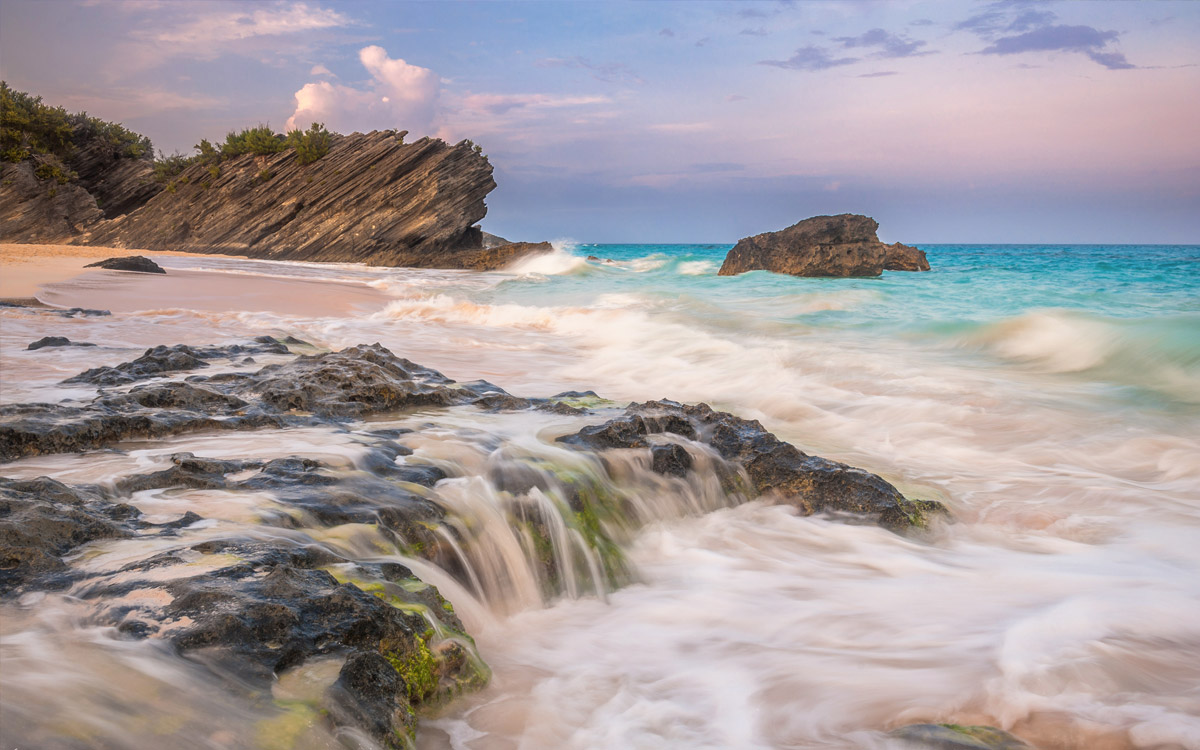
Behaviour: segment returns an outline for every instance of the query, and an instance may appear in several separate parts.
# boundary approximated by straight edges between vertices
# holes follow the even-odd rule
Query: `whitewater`
[[[113,309],[112,317],[63,319],[2,311],[3,403],[85,398],[96,390],[59,382],[85,368],[127,361],[152,344],[227,344],[264,334],[290,334],[328,350],[372,341],[458,380],[486,379],[524,397],[588,389],[617,404],[661,398],[704,403],[754,420],[806,451],[878,473],[910,497],[939,500],[955,519],[912,538],[756,501],[729,507],[702,485],[675,499],[640,483],[646,517],[622,539],[635,574],[631,584],[607,589],[587,569],[571,574],[582,583],[553,598],[542,595],[519,556],[505,551],[503,528],[472,557],[476,575],[507,565],[504,582],[468,585],[423,560],[388,551],[449,598],[493,671],[491,685],[421,722],[418,748],[889,748],[888,729],[921,721],[995,725],[1044,748],[1170,750],[1200,746],[1200,246],[922,245],[934,270],[868,279],[802,279],[762,272],[717,277],[727,245],[586,245],[562,242],[553,253],[496,273],[178,257],[162,258],[161,266],[217,288],[233,279],[352,295],[341,313],[331,301],[308,313],[302,301],[241,309],[237,297],[154,298],[151,278],[115,283],[111,271],[49,286],[43,301]],[[34,595],[0,609],[6,714],[42,725],[67,715],[110,747],[143,747],[151,727],[182,711],[195,720],[254,724],[245,707],[224,702],[200,667],[145,642],[129,642],[88,621],[88,608],[65,592]],[[353,467],[360,447],[340,433],[317,429],[179,438],[99,456],[36,456],[0,467],[5,476],[102,483],[183,449],[214,457],[301,455]],[[478,467],[497,459],[476,433],[500,434],[521,455],[561,457],[547,436],[562,425],[544,414],[505,420],[464,409],[453,428],[413,443],[416,455],[444,467]],[[236,529],[261,535],[269,497],[250,505],[213,492],[195,539]],[[439,501],[482,527],[495,522],[496,492],[480,479],[439,484]],[[102,543],[85,564],[110,567],[161,551]],[[41,358],[23,347],[46,334],[99,343]],[[164,492],[131,500],[145,512],[176,518],[187,502]],[[234,736],[178,733],[170,747],[241,747]],[[380,560],[369,540],[313,531],[312,539]],[[317,664],[300,681],[328,678]]]

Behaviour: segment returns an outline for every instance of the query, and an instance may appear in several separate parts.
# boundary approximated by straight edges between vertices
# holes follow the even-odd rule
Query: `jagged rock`
[[[36,577],[63,572],[67,567],[61,558],[77,547],[94,540],[129,537],[134,533],[128,522],[139,514],[129,505],[107,503],[96,491],[70,487],[46,476],[30,480],[0,479],[0,595],[6,594]],[[46,581],[44,588],[56,588],[65,585],[65,581]]]
[[[915,247],[904,245],[900,243],[895,243],[887,247],[884,269],[894,271],[929,271],[930,267],[925,252]]]
[[[460,268],[483,249],[481,230],[475,224],[486,215],[485,197],[495,186],[490,163],[465,141],[454,146],[428,137],[407,145],[401,142],[403,133],[376,131],[367,134],[333,135],[329,153],[313,163],[301,165],[291,150],[270,156],[243,155],[221,163],[214,176],[204,164],[193,164],[175,179],[173,189],[158,194],[137,210],[99,226],[78,241],[86,244],[230,254],[277,260],[360,262],[372,265]]]
[[[36,350],[48,347],[93,347],[97,345],[86,342],[74,342],[65,337],[47,336],[29,344],[26,350]]]
[[[107,310],[100,310],[80,308],[71,308],[67,309],[51,307],[42,303],[35,299],[27,300],[6,300],[0,301],[0,308],[16,308],[26,311],[66,318],[85,317],[110,316],[111,312]]]
[[[660,474],[679,477],[685,476],[693,468],[694,462],[692,457],[685,448],[675,442],[665,445],[658,445],[651,448],[652,461],[651,466],[652,470]]]
[[[341,351],[300,357],[284,365],[267,366],[258,372],[250,389],[258,393],[263,403],[282,411],[303,411],[326,417],[359,416],[411,406],[448,405],[469,400],[470,392],[447,387],[453,382],[438,372],[397,357],[379,344],[354,346]]]
[[[550,242],[531,243],[525,242],[517,242],[486,248],[472,254],[463,254],[461,267],[483,271],[498,270],[520,259],[550,253],[555,249]]]
[[[895,256],[897,264],[908,257],[907,251],[882,244],[877,237],[878,223],[869,217],[850,214],[809,218],[783,230],[765,233],[741,239],[728,254],[719,272],[723,277],[753,270],[765,270],[799,276],[837,277],[877,276],[882,273],[891,255]]]
[[[115,488],[118,493],[125,495],[152,489],[182,488],[209,489],[226,487],[225,475],[263,466],[261,462],[196,458],[193,453],[186,452],[170,455],[172,467],[149,474],[138,475],[122,478],[115,483]]]
[[[452,381],[436,371],[397,357],[379,344],[312,356],[301,356],[285,364],[268,365],[253,373],[224,373],[213,376],[192,375],[184,382],[173,381],[140,386],[123,393],[103,393],[88,404],[0,404],[0,461],[23,456],[89,450],[133,438],[153,438],[204,430],[240,430],[297,425],[324,424],[402,408],[488,402],[470,389],[452,387]],[[65,382],[117,386],[204,367],[211,358],[232,358],[248,352],[286,353],[287,348],[266,336],[251,344],[220,347],[163,346],[152,348],[136,360],[111,367],[93,368]],[[517,400],[510,408],[525,408],[550,402]]]
[[[61,184],[54,178],[40,179],[34,172],[43,165],[50,165],[65,175],[70,170],[53,156],[39,155],[18,163],[0,162],[0,235],[6,243],[58,243],[68,241],[101,220],[102,214],[93,197],[80,185],[70,182]]]
[[[890,736],[903,741],[915,750],[1033,750],[1031,746],[1008,732],[990,726],[963,726],[951,724],[918,724],[906,726],[891,732]]]
[[[192,347],[187,345],[159,346],[149,349],[138,359],[112,367],[106,366],[90,369],[63,382],[68,383],[85,383],[104,386],[122,385],[175,372],[186,371],[207,367],[207,360],[239,356],[252,353],[263,354],[289,354],[287,347],[269,337],[261,337],[251,344],[220,347]]]
[[[344,663],[336,683],[330,687],[325,696],[331,720],[335,726],[355,726],[363,729],[374,742],[384,748],[405,747],[398,738],[415,735],[417,720],[405,697],[407,687],[397,670],[382,654],[372,651],[357,651]]]
[[[486,249],[498,247],[503,245],[512,244],[510,240],[504,238],[487,232],[481,232],[482,246]]]
[[[133,211],[166,187],[155,179],[154,166],[150,152],[142,158],[129,157],[121,147],[109,139],[90,132],[87,122],[80,120],[74,128],[73,138],[76,148],[68,160],[69,167],[76,173],[76,180],[94,199],[104,218],[109,219]]]
[[[180,552],[170,552],[128,565],[120,571],[122,583],[98,582],[83,594],[103,607],[107,601],[147,588],[164,589],[172,599],[165,605],[144,604],[113,607],[100,616],[116,624],[119,631],[131,637],[165,638],[178,650],[251,688],[268,692],[277,675],[320,656],[346,656],[338,681],[325,694],[321,708],[335,728],[348,726],[365,732],[386,748],[404,748],[415,724],[414,709],[439,703],[463,691],[481,688],[490,675],[477,657],[468,657],[461,623],[436,589],[416,579],[406,567],[394,564],[355,565],[322,548],[287,546],[278,542],[231,540],[207,541]],[[151,575],[140,581],[137,576],[164,566],[185,565],[197,553],[229,562],[216,570],[160,583]],[[437,636],[426,617],[436,618],[442,634]]]
[[[245,430],[267,426],[280,427],[303,422],[247,403],[238,397],[187,383],[172,382],[138,387],[126,393],[103,395],[82,407],[57,404],[20,404],[0,406],[0,460],[10,460],[24,456],[77,452],[104,447],[123,440],[138,438],[154,438],[204,430]]]
[[[846,513],[872,519],[884,528],[898,532],[926,525],[930,516],[947,513],[943,505],[934,501],[909,500],[882,478],[860,469],[806,454],[788,443],[779,440],[758,422],[711,409],[707,404],[689,405],[664,400],[630,405],[625,415],[559,438],[560,442],[602,450],[617,448],[643,448],[649,446],[648,435],[665,432],[708,443],[725,459],[742,466],[758,495],[777,495],[806,515],[822,512]],[[676,469],[680,466],[662,450],[651,458],[664,469]]]
[[[152,260],[143,256],[124,256],[111,258],[89,264],[85,268],[97,267],[102,269],[157,274],[166,274],[165,270]]]

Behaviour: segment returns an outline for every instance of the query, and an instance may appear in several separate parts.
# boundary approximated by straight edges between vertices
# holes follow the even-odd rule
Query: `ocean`
[[[159,300],[149,279],[119,280],[110,272],[52,286],[41,299],[113,309],[112,317],[56,319],[8,309],[0,329],[5,403],[89,397],[96,389],[59,383],[87,367],[127,361],[152,344],[231,344],[260,334],[291,335],[329,350],[372,341],[459,380],[486,379],[522,397],[589,389],[617,404],[661,398],[708,404],[753,419],[805,451],[877,472],[908,496],[945,502],[955,519],[914,538],[760,502],[727,503],[701,486],[676,497],[654,485],[631,487],[645,513],[619,537],[634,570],[633,580],[612,587],[586,566],[572,573],[577,585],[549,596],[494,519],[498,493],[481,470],[499,449],[552,457],[571,420],[547,414],[493,415],[462,408],[423,433],[429,413],[410,414],[387,425],[417,428],[413,454],[452,473],[435,498],[479,533],[472,584],[394,549],[382,554],[364,529],[295,531],[347,554],[403,561],[452,601],[493,672],[492,685],[422,721],[418,748],[887,748],[887,729],[923,721],[999,725],[1046,749],[1200,748],[1200,246],[1068,245],[923,245],[933,270],[863,279],[804,279],[759,272],[729,278],[716,275],[729,245],[594,245],[563,242],[554,253],[493,273],[178,257],[159,259],[164,268],[210,292]],[[140,747],[171,716],[174,747],[239,747],[236,732],[213,739],[210,722],[252,726],[264,716],[223,699],[201,668],[146,641],[126,641],[88,620],[88,605],[65,592],[38,595],[2,611],[6,712],[33,727],[67,724],[107,738],[104,747]],[[354,469],[358,448],[351,433],[312,429],[180,437],[92,455],[31,457],[0,467],[3,475],[99,483],[159,465],[179,449],[216,457],[306,455]],[[182,533],[188,543],[222,533],[269,534],[262,518],[273,501],[211,491],[203,499],[209,524]],[[163,550],[100,542],[81,563],[102,572]],[[144,511],[174,517],[200,500],[160,490],[130,500]],[[46,334],[99,343],[46,358],[23,346]],[[236,279],[289,304],[211,293]],[[95,695],[117,672],[129,698]],[[304,295],[326,295],[320,315],[305,312]],[[322,747],[327,738],[315,731],[297,746]],[[363,292],[338,307],[348,288]]]

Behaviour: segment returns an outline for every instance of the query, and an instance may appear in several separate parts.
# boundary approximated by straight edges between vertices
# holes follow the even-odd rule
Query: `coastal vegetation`
[[[12,89],[6,82],[0,81],[0,158],[7,162],[18,163],[37,155],[52,155],[62,160],[69,159],[82,147],[98,143],[105,145],[121,158],[148,159],[153,153],[153,146],[149,138],[131,131],[120,124],[89,116],[86,112],[69,113],[62,107],[56,107],[45,104],[41,97]]]
[[[156,180],[167,183],[194,164],[206,165],[212,180],[220,176],[220,163],[246,154],[262,157],[271,156],[291,150],[295,152],[297,161],[301,166],[314,163],[329,153],[333,135],[323,124],[314,122],[307,130],[293,129],[286,134],[276,133],[269,125],[261,124],[238,131],[228,131],[224,141],[215,145],[207,139],[203,139],[193,147],[197,153],[191,156],[175,153],[170,155],[160,154],[155,165]],[[259,174],[262,179],[269,179],[271,173],[264,168]]]

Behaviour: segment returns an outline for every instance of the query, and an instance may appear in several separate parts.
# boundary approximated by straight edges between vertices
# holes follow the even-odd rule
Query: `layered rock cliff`
[[[73,239],[83,230],[101,220],[103,215],[92,195],[79,184],[38,175],[47,173],[45,165],[62,168],[53,157],[40,156],[17,163],[0,163],[0,242],[13,243],[62,243]]]
[[[734,275],[753,270],[765,270],[799,276],[820,277],[844,277],[877,276],[884,270],[930,270],[923,251],[897,243],[889,246],[879,241],[877,235],[878,223],[870,217],[851,214],[810,217],[784,230],[765,233],[741,239],[728,254],[718,275]]]
[[[84,244],[228,254],[279,260],[361,262],[373,265],[462,268],[461,260],[482,248],[481,232],[475,225],[486,213],[484,198],[495,186],[490,163],[465,141],[453,146],[429,137],[410,144],[402,143],[403,132],[377,131],[333,137],[329,154],[310,164],[301,164],[291,150],[265,157],[246,154],[213,165],[193,164],[176,177],[167,189],[133,212],[98,226],[77,241]]]

